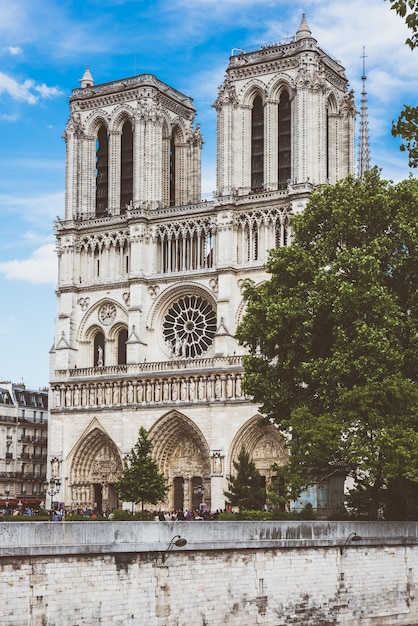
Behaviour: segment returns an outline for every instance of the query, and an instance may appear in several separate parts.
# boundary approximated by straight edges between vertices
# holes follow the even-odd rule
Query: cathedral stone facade
[[[259,284],[269,278],[264,266],[270,249],[291,243],[290,216],[304,208],[314,186],[336,180],[354,171],[354,103],[342,65],[320,48],[304,17],[294,38],[250,52],[240,51],[232,56],[214,105],[217,113],[217,179],[214,200],[201,202],[200,167],[202,140],[192,100],[148,73],[96,86],[88,68],[70,99],[70,117],[64,133],[66,144],[66,216],[56,222],[59,275],[57,291],[58,305],[54,345],[51,351],[49,456],[55,460],[49,471],[62,481],[61,494],[66,506],[113,508],[118,505],[114,484],[122,470],[124,458],[136,442],[140,425],[146,428],[153,443],[153,454],[171,487],[163,508],[188,510],[204,503],[211,511],[225,507],[224,491],[242,445],[247,449],[267,483],[272,479],[272,463],[286,464],[287,448],[275,426],[261,423],[257,407],[242,389],[244,348],[233,337],[245,310],[241,289],[245,278]]]

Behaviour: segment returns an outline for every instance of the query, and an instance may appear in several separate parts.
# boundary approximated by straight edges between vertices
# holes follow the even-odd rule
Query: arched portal
[[[169,481],[170,489],[165,505],[171,510],[199,509],[203,504],[210,510],[211,503],[210,478],[210,450],[202,433],[190,419],[178,412],[170,412],[156,423],[150,431],[150,438],[153,444],[153,455],[161,470]]]
[[[72,459],[70,472],[71,500],[74,507],[95,509],[99,511],[110,510],[117,508],[117,496],[115,488],[115,483],[123,468],[119,452],[115,444],[102,429],[95,427],[79,442]]]
[[[247,422],[237,433],[232,443],[229,457],[230,461],[229,471],[230,475],[234,473],[234,464],[238,459],[239,454],[242,447],[247,451],[261,475],[265,477],[266,485],[269,485],[274,477],[272,467],[274,463],[280,466],[287,464],[288,458],[288,452],[282,437],[277,428],[271,424],[266,424],[264,419],[257,415]]]

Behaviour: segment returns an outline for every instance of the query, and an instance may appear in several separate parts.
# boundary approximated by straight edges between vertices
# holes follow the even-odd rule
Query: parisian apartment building
[[[48,389],[35,390],[27,389],[23,383],[17,384],[0,380],[0,508],[11,509],[38,509],[44,502],[44,484],[47,473],[47,440],[48,418]]]

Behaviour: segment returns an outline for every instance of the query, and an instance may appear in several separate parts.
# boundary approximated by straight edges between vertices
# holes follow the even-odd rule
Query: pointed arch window
[[[105,364],[105,349],[104,334],[101,332],[97,332],[94,338],[94,367],[103,367]]]
[[[103,125],[99,127],[96,144],[96,215],[103,215],[107,212],[108,204],[108,171],[109,149],[108,135],[106,127]]]
[[[128,332],[126,328],[119,330],[118,339],[118,365],[123,365],[127,363],[127,347],[126,343],[128,338]]]
[[[120,202],[121,212],[126,212],[126,205],[129,205],[133,200],[133,132],[131,123],[128,119],[124,124],[122,129],[121,144],[121,162],[120,185]]]
[[[289,94],[286,90],[283,90],[280,96],[280,99],[278,107],[278,176],[279,188],[287,186],[288,181],[291,177],[291,106]]]
[[[262,100],[260,95],[257,95],[254,99],[253,103],[251,123],[251,187],[253,191],[260,190],[263,188],[264,178],[264,109]]]
[[[337,162],[336,153],[337,153],[336,146],[336,129],[335,125],[336,117],[336,104],[334,99],[330,97],[327,104],[326,113],[326,180],[331,183],[335,182]]]
[[[275,247],[277,248],[287,246],[289,243],[289,218],[287,214],[284,214],[276,224],[275,231]]]
[[[259,229],[257,224],[253,223],[246,226],[244,233],[245,241],[245,261],[257,261],[259,252]]]

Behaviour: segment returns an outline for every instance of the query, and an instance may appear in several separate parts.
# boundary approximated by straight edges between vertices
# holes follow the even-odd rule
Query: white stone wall
[[[217,522],[155,523],[49,523],[13,524],[16,532],[10,534],[11,524],[1,524],[0,571],[0,625],[5,626],[92,626],[98,624],[121,626],[128,624],[155,626],[213,626],[223,624],[234,626],[319,626],[343,625],[348,626],[412,626],[418,624],[418,552],[416,524],[359,523],[354,524]],[[341,547],[352,527],[362,534],[362,542],[350,545],[341,555]],[[187,546],[166,551],[171,537],[178,534],[188,538]]]

